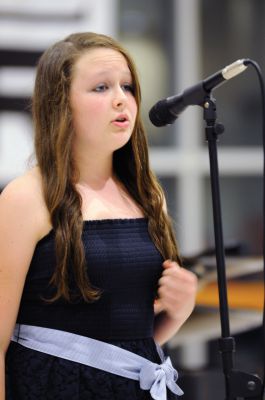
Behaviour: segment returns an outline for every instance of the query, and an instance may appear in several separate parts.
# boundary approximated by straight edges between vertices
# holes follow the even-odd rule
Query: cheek
[[[82,95],[79,94],[78,96],[73,96],[72,101],[72,103],[73,115],[76,120],[82,123],[82,121],[88,118],[92,119],[92,120],[96,118],[98,114],[104,111],[104,101],[98,96],[90,96],[86,94]]]
[[[80,99],[79,104],[74,106],[76,106],[73,114],[73,118],[75,133],[79,140],[83,140],[87,141],[88,137],[91,142],[97,140],[99,129],[105,129],[106,119],[106,107],[105,102],[100,99],[93,99],[87,98]]]
[[[94,99],[96,100],[87,101],[85,108],[88,114],[95,117],[99,114],[105,111],[105,106],[104,101],[103,101],[100,99]]]

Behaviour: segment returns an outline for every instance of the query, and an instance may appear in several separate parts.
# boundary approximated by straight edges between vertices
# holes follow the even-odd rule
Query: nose
[[[118,87],[115,91],[113,99],[113,104],[114,108],[122,109],[125,106],[127,98],[125,93],[124,92],[121,87]]]

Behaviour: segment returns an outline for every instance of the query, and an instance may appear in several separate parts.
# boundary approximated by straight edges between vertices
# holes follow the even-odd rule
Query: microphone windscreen
[[[157,127],[161,127],[174,122],[176,118],[176,116],[171,113],[166,100],[161,100],[153,106],[149,112],[149,116],[151,123]]]

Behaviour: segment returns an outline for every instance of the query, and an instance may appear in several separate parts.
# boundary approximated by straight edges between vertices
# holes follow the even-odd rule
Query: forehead
[[[115,50],[106,48],[97,48],[89,50],[82,55],[80,57],[77,61],[74,66],[74,77],[82,75],[89,75],[107,73],[113,71],[119,71],[124,74],[131,76],[127,61],[123,55],[119,52]]]

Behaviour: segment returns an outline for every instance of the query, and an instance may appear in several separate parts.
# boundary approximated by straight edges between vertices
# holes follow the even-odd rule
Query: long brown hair
[[[69,93],[74,67],[77,61],[83,54],[91,49],[100,47],[113,49],[121,53],[126,59],[133,79],[134,93],[138,109],[134,130],[128,143],[120,149],[114,152],[113,159],[113,167],[116,175],[139,206],[148,220],[148,226],[150,234],[157,248],[165,258],[179,260],[179,255],[171,223],[163,208],[164,200],[163,192],[149,165],[147,141],[139,111],[141,99],[140,87],[134,63],[128,53],[113,39],[104,35],[93,33],[77,33],[69,36],[64,40],[58,42],[44,52],[38,63],[32,106],[35,132],[35,150],[37,162],[41,172],[44,197],[50,216],[55,236],[55,244],[57,265],[51,281],[56,288],[56,293],[52,300],[62,297],[70,301],[72,297],[69,281],[70,276],[73,276],[82,297],[87,301],[94,301],[100,297],[100,291],[92,286],[89,280],[89,268],[87,269],[82,238],[83,222],[81,210],[82,199],[75,186],[78,173],[75,168],[72,157],[72,141],[74,133],[69,98]]]

